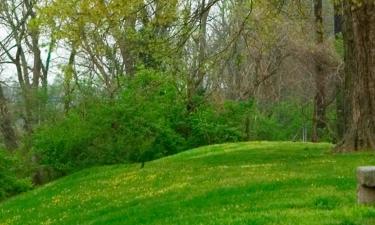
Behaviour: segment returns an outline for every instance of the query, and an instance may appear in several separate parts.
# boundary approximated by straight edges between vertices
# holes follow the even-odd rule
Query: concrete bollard
[[[375,204],[375,166],[367,166],[363,167],[358,167],[357,171],[358,187],[357,193],[358,199],[358,203],[361,204]]]

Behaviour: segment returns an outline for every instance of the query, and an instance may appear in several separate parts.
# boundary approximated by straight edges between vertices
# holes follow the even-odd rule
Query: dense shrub
[[[311,130],[311,125],[312,109],[309,105],[305,106],[302,106],[296,102],[280,102],[280,103],[269,105],[257,105],[254,109],[253,116],[251,117],[251,121],[252,139],[259,140],[282,141],[297,141],[302,140],[303,129]]]
[[[31,185],[29,181],[25,179],[21,179],[16,176],[15,167],[15,159],[8,154],[2,149],[0,149],[0,201],[8,197],[22,192],[27,190],[31,188]]]
[[[176,85],[176,81],[171,79],[172,76],[150,70],[142,70],[133,79],[127,80],[124,89],[117,95],[110,99],[96,97],[82,98],[63,119],[56,119],[38,129],[31,138],[32,146],[39,159],[42,166],[46,166],[63,175],[79,169],[97,165],[147,161],[199,146],[227,142],[258,140],[298,141],[302,139],[303,129],[311,130],[311,107],[291,102],[283,102],[276,104],[255,103],[251,101],[226,101],[220,104],[209,104],[202,98],[197,97],[196,108],[187,111],[185,94]]]
[[[252,102],[240,102],[228,101],[221,105],[217,106],[213,105],[202,105],[194,112],[189,115],[187,123],[190,125],[191,132],[188,138],[189,147],[193,147],[212,144],[228,142],[234,142],[244,140],[246,139],[246,122],[251,114],[252,108]]]
[[[85,102],[84,106],[78,106],[63,119],[41,127],[35,134],[32,139],[34,151],[39,155],[42,164],[48,165],[64,174],[74,170],[90,166],[116,163],[144,161],[175,153],[183,148],[183,139],[174,131],[173,124],[179,119],[175,112],[180,112],[183,105],[177,96],[177,88],[161,73],[156,73],[152,71],[141,71],[134,80],[129,81],[124,91],[114,99]]]

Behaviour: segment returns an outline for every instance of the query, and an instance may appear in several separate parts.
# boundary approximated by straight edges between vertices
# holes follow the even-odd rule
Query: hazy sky
[[[68,52],[61,46],[57,46],[54,50],[52,54],[51,64],[49,74],[49,82],[52,83],[55,79],[58,74],[59,74],[60,70],[57,66],[58,62],[62,63],[67,56]],[[0,81],[6,81],[7,83],[11,83],[17,81],[17,72],[15,66],[12,64],[1,64],[2,70],[0,77]],[[42,48],[42,59],[44,63],[47,57],[49,40],[46,38],[41,38],[40,45]],[[2,41],[9,35],[9,31],[0,25],[0,40]],[[1,60],[2,61],[9,61],[5,54]],[[29,63],[32,66],[32,57],[28,57]],[[4,50],[0,49],[0,55],[4,55]],[[15,49],[11,50],[12,55],[15,55]]]

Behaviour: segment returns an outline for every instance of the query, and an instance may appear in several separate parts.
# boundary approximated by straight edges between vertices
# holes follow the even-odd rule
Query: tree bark
[[[325,127],[325,123],[326,105],[325,100],[326,96],[325,89],[326,78],[324,70],[322,63],[317,60],[315,67],[316,72],[315,81],[316,93],[314,99],[314,112],[313,117],[312,140],[314,142],[319,142],[319,130],[324,129]],[[323,48],[324,40],[324,36],[323,11],[323,5],[322,0],[314,0],[315,29],[316,37],[316,43],[318,48]]]
[[[206,0],[201,0],[200,18],[199,19],[200,22],[199,27],[199,37],[197,43],[198,49],[198,53],[196,59],[196,67],[195,69],[188,79],[187,86],[187,109],[189,112],[194,111],[196,107],[196,103],[194,101],[194,96],[199,95],[199,91],[204,89],[202,85],[206,71],[204,67],[205,62],[207,55],[207,25],[209,13],[212,5],[212,0],[207,3],[206,4]]]
[[[71,82],[76,75],[75,74],[74,66],[76,54],[77,54],[75,47],[73,46],[70,54],[68,64],[64,72],[64,112],[66,116],[69,112],[71,107],[72,98],[72,94],[74,90],[71,86]]]
[[[11,119],[7,103],[7,101],[4,95],[2,87],[0,83],[0,129],[4,139],[4,143],[6,148],[11,151],[15,150],[18,146],[16,134],[13,128],[11,123]]]
[[[344,79],[345,81],[345,75],[344,68],[340,68],[337,75],[336,82],[336,116],[337,114],[336,123],[337,135],[335,139],[336,142],[342,139],[347,128],[346,123],[347,125],[347,113],[346,115],[347,107],[347,102],[345,99],[346,94],[345,84]],[[334,32],[336,40],[340,40],[340,34],[344,36],[344,32],[343,27],[344,26],[343,19],[343,2],[334,2]],[[345,57],[342,54],[341,57]]]
[[[372,0],[365,0],[360,4],[356,4],[349,1],[344,1],[345,13],[345,18],[346,38],[345,42],[346,52],[345,56],[346,68],[346,80],[348,88],[351,106],[349,114],[349,124],[347,132],[345,133],[343,141],[337,146],[336,150],[341,152],[365,150],[375,149],[375,2]]]

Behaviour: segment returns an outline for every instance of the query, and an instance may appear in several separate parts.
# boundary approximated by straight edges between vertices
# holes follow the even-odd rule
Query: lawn
[[[264,224],[287,225],[317,224],[322,225],[375,225],[375,207],[356,205],[356,184],[355,169],[360,165],[375,165],[375,155],[371,153],[358,153],[335,155],[330,152],[332,146],[328,144],[294,143],[284,142],[252,142],[250,143],[225,144],[199,148],[173,156],[147,163],[142,170],[139,165],[119,165],[87,169],[6,201],[0,204],[0,225],[21,224],[80,224],[158,224],[162,225],[171,224],[201,225],[218,224],[241,224],[260,225]]]

